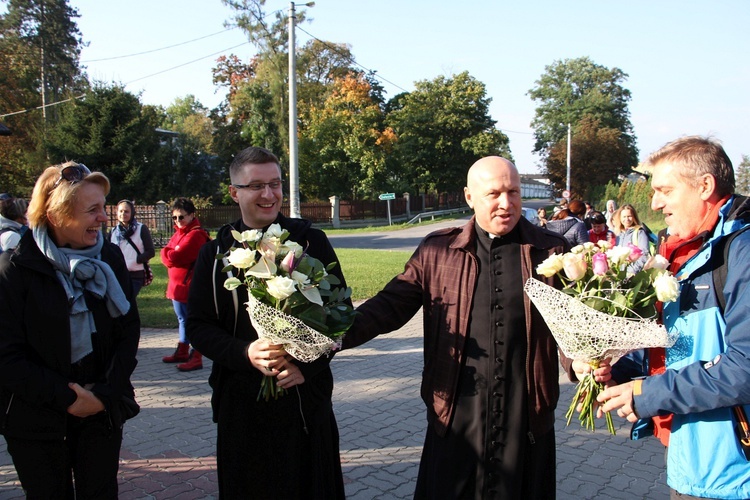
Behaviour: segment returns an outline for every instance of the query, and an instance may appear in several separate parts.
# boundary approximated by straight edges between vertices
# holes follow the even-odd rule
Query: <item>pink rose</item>
[[[605,253],[597,252],[592,256],[593,270],[594,274],[600,276],[606,274],[609,269],[609,266],[606,254]]]
[[[295,266],[295,255],[293,251],[289,251],[281,262],[280,266],[285,272],[290,273],[294,270]]]
[[[637,246],[631,243],[628,243],[627,246],[630,250],[630,255],[629,253],[628,259],[630,262],[634,262],[638,260],[643,254],[643,251]]]

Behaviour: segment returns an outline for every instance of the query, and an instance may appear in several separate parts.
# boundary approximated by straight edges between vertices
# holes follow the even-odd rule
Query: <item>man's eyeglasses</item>
[[[273,190],[279,189],[282,185],[282,182],[279,180],[264,183],[261,182],[245,184],[232,184],[233,187],[237,189],[244,189],[246,188],[252,191],[261,191],[267,186]]]
[[[173,215],[172,218],[175,221],[179,220],[181,221],[187,216],[183,215]]]
[[[91,171],[83,164],[68,166],[61,169],[60,176],[53,186],[53,190],[59,185],[62,180],[66,180],[72,184],[82,181],[87,175],[91,174]]]

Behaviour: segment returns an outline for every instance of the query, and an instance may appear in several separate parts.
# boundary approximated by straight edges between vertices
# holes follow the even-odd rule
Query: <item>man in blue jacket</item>
[[[746,197],[734,195],[735,183],[733,167],[721,145],[713,139],[693,136],[681,138],[668,144],[650,156],[648,163],[652,168],[652,209],[663,211],[669,234],[658,251],[668,258],[681,286],[679,301],[664,304],[663,323],[668,330],[679,335],[675,345],[667,349],[651,349],[647,351],[645,377],[608,388],[598,396],[604,411],[612,411],[634,423],[639,418],[654,418],[656,436],[667,446],[667,480],[674,498],[706,497],[728,499],[750,498],[750,467],[736,430],[738,419],[750,413],[750,254],[750,230],[732,237],[726,256],[727,274],[723,290],[714,290],[714,271],[723,262],[726,240],[750,224],[750,205]],[[616,364],[612,376],[617,378]]]

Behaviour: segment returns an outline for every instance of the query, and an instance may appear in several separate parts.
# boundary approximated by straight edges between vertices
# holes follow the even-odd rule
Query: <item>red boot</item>
[[[189,360],[189,344],[185,343],[179,342],[177,347],[173,354],[168,356],[163,357],[162,361],[165,363],[173,363],[184,362]]]
[[[194,349],[190,352],[190,356],[187,362],[177,365],[178,370],[185,372],[186,371],[191,371],[201,369],[203,368],[202,359],[202,354]]]

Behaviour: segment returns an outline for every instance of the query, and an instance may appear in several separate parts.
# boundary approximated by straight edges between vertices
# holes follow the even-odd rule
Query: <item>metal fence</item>
[[[391,217],[406,217],[416,213],[432,210],[455,208],[466,205],[462,193],[446,193],[439,196],[427,195],[409,198],[409,208],[406,198],[398,198],[390,201]],[[170,204],[160,203],[155,205],[136,205],[136,218],[148,227],[151,233],[155,246],[163,248],[174,233]],[[343,221],[352,221],[372,219],[383,219],[387,217],[387,202],[377,200],[362,200],[352,201],[342,200],[338,203],[340,207],[339,218]],[[241,216],[239,205],[217,206],[197,209],[196,214],[204,228],[213,232],[226,224],[238,220]],[[332,205],[328,202],[300,203],[301,217],[318,224],[327,224],[332,222]],[[108,205],[106,208],[109,219],[109,229],[117,224],[116,213],[117,209],[116,205]],[[281,211],[284,215],[289,216],[289,202],[284,202]]]

